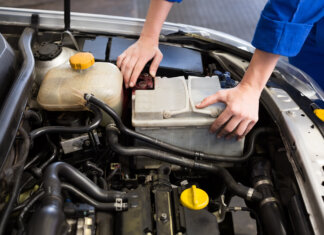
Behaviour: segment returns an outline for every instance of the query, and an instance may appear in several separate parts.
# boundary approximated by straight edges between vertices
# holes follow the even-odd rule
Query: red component
[[[144,73],[140,75],[138,79],[135,87],[133,88],[136,90],[150,90],[154,89],[154,78],[150,75],[146,73]]]

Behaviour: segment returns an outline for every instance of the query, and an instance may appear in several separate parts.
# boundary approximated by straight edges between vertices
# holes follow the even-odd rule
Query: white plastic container
[[[103,62],[96,62],[89,68],[82,70],[76,70],[71,68],[70,64],[66,63],[52,69],[46,74],[39,91],[37,100],[41,107],[49,111],[77,111],[86,110],[85,106],[84,93],[89,93],[94,95],[99,99],[100,99],[111,107],[121,116],[123,95],[122,88],[123,78],[121,72],[114,64]],[[105,114],[103,124],[106,124],[111,121]]]
[[[41,85],[42,82],[46,74],[49,70],[53,68],[61,65],[65,63],[69,63],[69,57],[77,53],[78,52],[74,50],[66,47],[62,47],[62,52],[55,58],[51,60],[45,61],[36,60],[36,64],[35,68],[36,74],[36,79],[35,81],[37,85]]]
[[[206,97],[215,93],[221,89],[219,80],[217,76],[211,77],[197,77],[189,76],[187,82],[184,77],[166,78],[155,78],[155,90],[137,90],[133,96],[132,123],[136,130],[147,135],[177,146],[196,151],[201,151],[206,153],[230,156],[241,156],[243,151],[244,139],[240,141],[232,140],[218,139],[215,134],[209,133],[209,128],[219,114],[224,110],[225,106],[223,103],[217,103],[203,109],[198,109],[194,106],[199,103]]]

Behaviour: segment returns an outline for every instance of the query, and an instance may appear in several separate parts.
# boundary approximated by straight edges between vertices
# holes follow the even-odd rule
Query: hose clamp
[[[274,197],[270,197],[263,199],[260,203],[260,207],[261,207],[268,203],[279,203],[278,199],[277,199]]]
[[[262,180],[257,181],[254,185],[254,188],[256,188],[261,185],[269,185],[273,186],[272,182],[270,180],[266,179]]]
[[[254,192],[255,190],[253,188],[249,188],[247,193],[246,198],[247,200],[251,200]]]
[[[116,198],[116,200],[114,204],[114,206],[117,212],[118,211],[123,211],[123,202],[122,198]]]
[[[113,124],[108,124],[106,128],[112,130],[116,131],[119,135],[120,134],[120,130],[117,128],[116,124],[112,123]]]
[[[84,99],[87,101],[91,100],[89,99],[94,95],[87,93],[85,93],[84,95]]]

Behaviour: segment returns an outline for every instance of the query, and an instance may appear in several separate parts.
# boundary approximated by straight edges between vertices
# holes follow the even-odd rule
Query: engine
[[[33,44],[36,76],[16,139],[0,176],[0,209],[4,215],[6,208],[11,207],[6,224],[6,234],[38,234],[42,235],[67,234],[119,234],[123,235],[184,234],[233,234],[239,231],[256,234],[294,234],[295,223],[300,223],[302,217],[298,217],[295,212],[304,210],[290,164],[287,159],[284,146],[277,128],[261,104],[260,111],[260,120],[247,137],[241,140],[218,138],[209,132],[209,127],[226,106],[220,102],[203,109],[198,109],[194,106],[204,98],[220,90],[235,87],[239,81],[238,76],[216,58],[207,53],[180,45],[162,44],[161,49],[165,56],[156,78],[151,77],[145,68],[133,90],[123,89],[123,77],[115,64],[117,56],[134,40],[120,37],[89,35],[79,35],[76,40],[84,52],[78,53],[71,42],[62,40],[56,32],[39,32],[38,39]],[[244,217],[250,225],[249,229],[240,221]]]

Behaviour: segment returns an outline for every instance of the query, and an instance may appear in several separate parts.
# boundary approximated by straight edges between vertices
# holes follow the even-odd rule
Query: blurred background
[[[181,4],[175,3],[168,17],[167,21],[171,22],[188,24],[215,29],[241,38],[250,42],[253,36],[254,30],[262,10],[267,0],[183,0]],[[150,0],[94,0],[90,1],[86,0],[71,0],[71,11],[78,12],[97,13],[101,14],[145,18]],[[59,1],[55,0],[0,0],[0,6],[27,8],[54,10],[63,10],[63,0]]]

